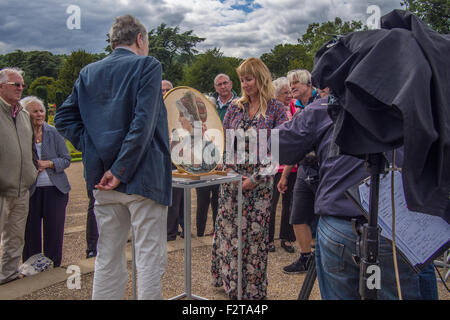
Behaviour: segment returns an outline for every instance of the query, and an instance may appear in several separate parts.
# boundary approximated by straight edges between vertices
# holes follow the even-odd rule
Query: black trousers
[[[294,231],[292,226],[289,222],[292,207],[293,191],[294,186],[296,179],[296,173],[291,173],[288,178],[288,183],[286,192],[282,196],[282,214],[280,224],[280,239],[290,241],[295,241],[296,239]],[[273,242],[274,238],[275,224],[276,210],[280,194],[278,190],[277,185],[281,177],[282,172],[277,172],[274,178],[273,193],[272,198],[272,202],[270,210],[269,237],[269,242]]]
[[[86,252],[93,251],[97,254],[97,247],[98,237],[99,237],[97,224],[94,209],[95,199],[92,190],[88,190],[87,193],[89,200],[87,215],[86,224],[86,239],[87,247]]]
[[[180,224],[181,227],[184,228],[184,221],[182,221],[184,218],[184,212],[181,214],[180,212],[185,209],[183,204],[184,198],[184,189],[180,188],[172,188],[172,205],[168,208],[167,223],[167,240],[175,240],[178,232],[178,225]]]
[[[46,187],[37,187],[34,193],[30,199],[29,210],[25,232],[25,240],[22,257],[24,262],[29,258],[34,255],[42,252],[42,234],[41,230],[43,229],[43,239],[44,255],[53,261],[55,267],[61,266],[63,244],[64,228],[66,209],[69,196],[60,192],[55,186],[48,186]]]
[[[203,236],[205,229],[206,225],[209,206],[211,203],[213,222],[213,227],[214,227],[217,215],[218,209],[219,185],[214,185],[206,187],[196,188],[197,194],[197,211],[196,216],[197,236]]]

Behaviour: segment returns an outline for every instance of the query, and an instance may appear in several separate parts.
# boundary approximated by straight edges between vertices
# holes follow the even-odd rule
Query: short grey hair
[[[147,32],[145,26],[136,18],[128,14],[128,15],[121,16],[116,18],[109,32],[110,42],[111,48],[114,50],[117,46],[122,45],[132,45],[135,41],[139,33],[141,33],[143,37],[147,37]]]
[[[22,77],[23,72],[20,68],[12,67],[8,67],[0,70],[0,83],[6,83],[8,80],[8,75],[11,74],[16,74]]]
[[[164,80],[163,78],[162,83],[166,83],[169,84],[170,87],[173,88],[173,84],[168,80]]]
[[[309,71],[305,69],[297,69],[288,72],[287,77],[290,83],[291,83],[296,80],[303,84],[307,85],[311,85],[311,75]]]
[[[31,103],[37,103],[43,107],[44,111],[45,114],[46,110],[46,109],[42,100],[35,96],[28,96],[20,100],[20,103],[27,112],[30,112],[29,107]]]
[[[226,74],[222,73],[221,73],[217,75],[216,76],[214,79],[214,85],[216,85],[216,83],[217,79],[221,77],[225,77],[228,81],[231,81],[230,77]]]
[[[287,77],[280,77],[273,81],[273,86],[274,84],[275,90],[276,96],[277,96],[282,88],[286,86],[289,88],[289,81]]]

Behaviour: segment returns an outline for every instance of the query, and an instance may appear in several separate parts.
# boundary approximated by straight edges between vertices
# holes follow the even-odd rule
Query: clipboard
[[[426,266],[450,248],[450,226],[445,220],[440,217],[418,212],[411,211],[407,208],[403,188],[403,183],[401,173],[397,171],[394,174],[394,189],[396,220],[396,247],[400,253],[414,270],[418,273],[422,271]],[[380,176],[380,192],[378,222],[382,236],[392,242],[392,218],[391,189],[391,173]],[[348,189],[345,194],[349,199],[361,212],[367,219],[369,216],[370,177],[356,185]]]

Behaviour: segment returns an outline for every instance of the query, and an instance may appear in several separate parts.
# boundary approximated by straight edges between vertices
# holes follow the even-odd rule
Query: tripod
[[[369,288],[368,283],[370,277],[368,274],[372,266],[378,267],[379,263],[378,258],[379,228],[378,230],[378,205],[379,191],[380,175],[384,172],[386,164],[386,158],[380,153],[375,154],[371,154],[366,157],[366,165],[371,177],[370,190],[370,198],[368,223],[364,224],[361,228],[356,228],[353,221],[354,230],[358,237],[355,261],[359,263],[360,268],[359,292],[362,300],[377,300],[378,288]],[[315,260],[313,255],[308,270],[297,300],[308,300],[315,281],[317,276]]]

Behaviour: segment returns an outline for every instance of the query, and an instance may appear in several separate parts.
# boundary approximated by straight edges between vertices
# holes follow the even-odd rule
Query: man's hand
[[[277,188],[280,193],[283,194],[285,193],[288,187],[287,184],[287,178],[283,176],[282,175],[277,185]]]
[[[100,190],[107,191],[115,189],[120,183],[120,180],[115,177],[111,172],[109,169],[104,175],[98,184],[94,186],[95,188]]]

